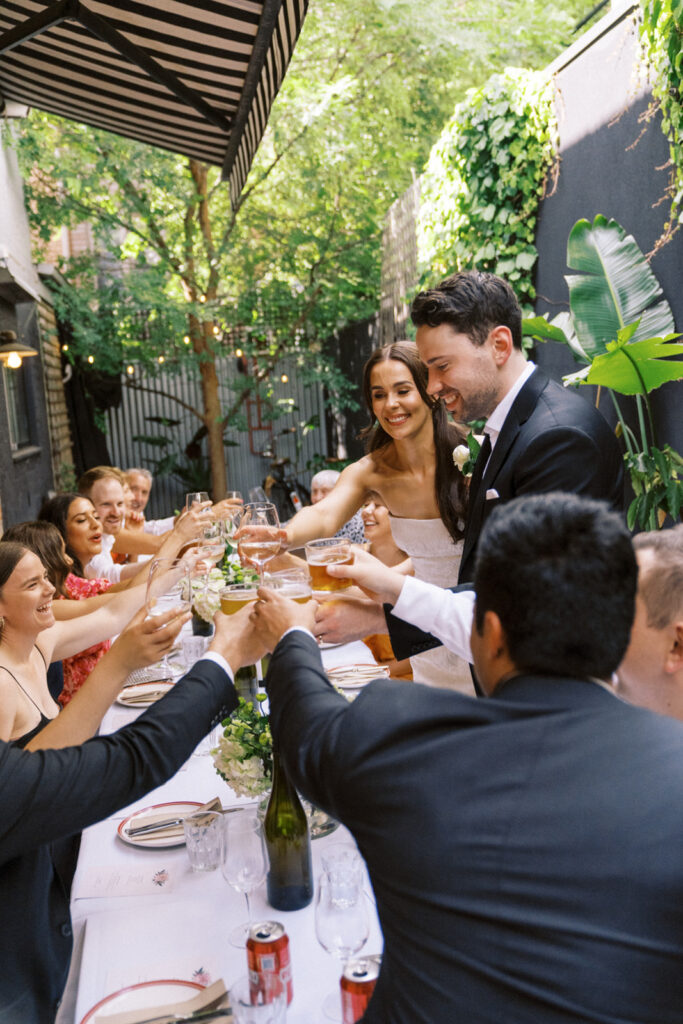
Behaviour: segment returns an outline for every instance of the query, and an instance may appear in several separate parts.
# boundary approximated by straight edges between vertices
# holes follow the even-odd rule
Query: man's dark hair
[[[414,325],[436,327],[446,323],[459,333],[467,335],[475,345],[483,345],[492,328],[500,325],[508,327],[511,331],[514,347],[518,349],[522,348],[521,308],[513,290],[507,282],[492,274],[471,270],[456,273],[443,280],[434,288],[419,292],[413,300],[411,308],[411,318]]]
[[[479,538],[474,580],[476,596],[475,623],[480,634],[486,610],[496,612],[505,632],[509,656],[520,671],[537,674],[608,678],[620,663],[627,647],[634,614],[637,579],[637,564],[630,536],[620,518],[602,503],[562,492],[519,498],[495,510]]]

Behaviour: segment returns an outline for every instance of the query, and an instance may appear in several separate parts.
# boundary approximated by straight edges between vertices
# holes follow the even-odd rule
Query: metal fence
[[[308,485],[311,473],[304,468],[315,455],[327,455],[328,448],[323,389],[319,384],[303,385],[295,366],[284,359],[273,376],[273,405],[283,413],[273,422],[266,421],[255,402],[244,407],[244,429],[228,428],[224,437],[231,443],[225,449],[229,489],[239,490],[246,498],[250,488],[261,485],[268,472],[270,458],[257,454],[271,445],[275,437],[277,457],[289,457],[301,481]],[[150,378],[136,372],[134,382],[155,392],[135,390],[124,385],[121,405],[107,411],[108,434],[107,444],[113,464],[122,467],[141,466],[152,470],[163,454],[174,452],[180,456],[201,424],[195,415],[174,398],[194,408],[201,408],[201,388],[199,378],[190,371],[182,375],[162,372]],[[163,517],[182,506],[187,486],[174,475],[156,476],[147,514],[149,518]],[[222,408],[228,408],[235,395],[229,386],[237,379],[236,359],[217,360]],[[169,443],[164,446],[133,439],[142,436],[165,438]],[[301,427],[315,417],[320,425],[304,434]],[[157,418],[180,422],[165,427]],[[282,434],[283,429],[295,427],[297,432]],[[297,443],[301,446],[297,457]]]

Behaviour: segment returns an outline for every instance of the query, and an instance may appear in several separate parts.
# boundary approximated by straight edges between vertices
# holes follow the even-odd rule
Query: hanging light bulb
[[[289,379],[288,375],[285,373],[283,373],[280,378],[280,379],[282,383],[286,383],[290,380]]]
[[[161,354],[158,358],[158,362],[159,364],[163,364],[165,361],[165,357],[162,355]]]
[[[199,300],[201,303],[205,303],[206,301],[206,295],[201,295]]]
[[[213,329],[213,333],[214,335],[218,335],[220,333],[220,329],[218,325],[214,325]]]
[[[189,335],[185,335],[183,339],[183,341],[185,345],[189,345],[191,342],[191,340]]]
[[[67,352],[69,349],[69,345],[65,343],[61,347],[61,351],[63,352]]]
[[[135,371],[134,366],[129,364],[126,368],[126,371],[128,375],[133,375]]]
[[[94,357],[93,355],[89,355],[87,358],[87,362],[90,364],[93,364],[94,362]]]
[[[241,348],[237,348],[235,351],[235,355],[237,358],[241,358],[243,356],[243,352]]]
[[[22,359],[18,352],[14,351],[8,354],[6,365],[12,369],[17,369],[21,367],[22,363]]]

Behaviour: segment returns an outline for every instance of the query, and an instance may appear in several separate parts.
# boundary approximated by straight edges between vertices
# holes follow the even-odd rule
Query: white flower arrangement
[[[214,766],[218,774],[224,779],[238,796],[259,796],[269,791],[272,785],[272,740],[268,717],[261,714],[255,704],[240,697],[238,707],[231,717],[224,722],[224,730],[217,747],[212,752]],[[265,694],[257,696],[257,701],[265,698]]]

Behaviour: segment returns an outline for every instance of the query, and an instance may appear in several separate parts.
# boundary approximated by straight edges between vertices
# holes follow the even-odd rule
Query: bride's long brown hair
[[[431,411],[433,426],[436,462],[435,481],[435,494],[441,518],[454,541],[462,540],[467,509],[467,485],[464,477],[454,464],[452,454],[454,447],[463,443],[467,430],[450,421],[446,410],[441,401],[430,396],[427,391],[427,369],[420,359],[417,346],[411,341],[398,341],[375,350],[364,365],[362,386],[364,400],[372,422],[359,435],[365,440],[367,453],[379,450],[389,445],[393,440],[375,419],[372,405],[371,374],[376,365],[389,361],[401,362],[407,367],[423,402]]]

